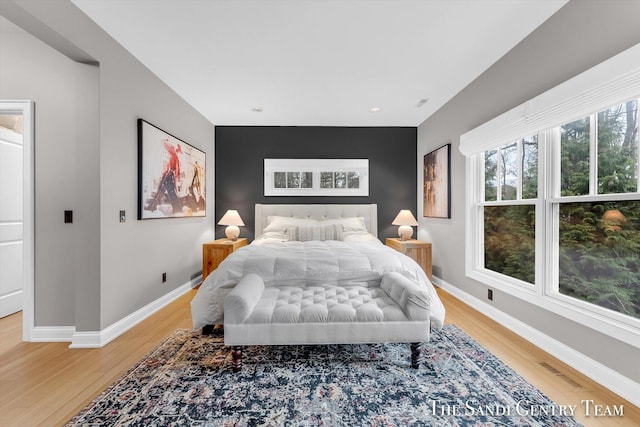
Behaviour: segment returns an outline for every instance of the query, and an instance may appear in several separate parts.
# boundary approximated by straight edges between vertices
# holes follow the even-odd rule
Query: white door
[[[24,265],[23,254],[23,138],[22,114],[6,114],[0,110],[0,317],[4,317],[23,309],[23,269]]]

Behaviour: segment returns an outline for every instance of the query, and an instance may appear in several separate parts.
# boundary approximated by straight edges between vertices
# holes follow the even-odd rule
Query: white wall
[[[196,277],[201,269],[201,243],[212,238],[213,222],[213,160],[214,126],[176,94],[91,21],[68,0],[3,0],[1,12],[54,49],[27,35],[22,43],[2,37],[2,55],[12,54],[12,61],[0,61],[1,98],[32,99],[36,104],[36,326],[75,326],[77,331],[97,331],[102,330]],[[136,121],[142,118],[207,152],[207,218],[137,221],[137,134]],[[62,224],[64,209],[74,209],[74,224]],[[60,54],[56,49],[90,64],[79,64]],[[119,223],[119,210],[127,210],[127,222]],[[167,283],[161,283],[162,272],[167,272]]]
[[[418,157],[421,162],[423,155],[448,142],[452,142],[452,218],[448,220],[422,218],[422,195],[418,194],[419,208],[419,238],[433,242],[434,275],[487,303],[487,286],[465,277],[464,260],[460,255],[465,253],[465,160],[458,150],[460,135],[618,53],[640,42],[640,29],[637,18],[640,14],[640,2],[612,0],[607,2],[595,2],[571,1],[557,13],[487,71],[468,86],[418,128]],[[492,306],[521,321],[631,379],[640,383],[639,354],[636,348],[509,295],[495,291]],[[422,168],[419,164],[419,189],[422,184]]]
[[[133,58],[123,52],[113,56],[113,61],[101,62],[100,71],[100,131],[101,233],[102,329],[189,280],[201,270],[201,243],[211,238],[213,227],[213,151],[214,127]],[[137,221],[137,118],[143,118],[173,135],[207,152],[207,218],[151,220]],[[118,213],[123,209],[127,211],[127,221],[120,224]],[[161,284],[161,274],[167,271],[167,284]]]
[[[75,325],[75,311],[74,244],[76,240],[74,227],[63,224],[63,210],[72,209],[75,204],[76,183],[78,179],[75,166],[76,138],[75,84],[74,80],[77,64],[27,33],[10,33],[0,36],[0,97],[7,99],[37,101],[35,110],[37,119],[35,160],[39,172],[36,176],[36,197],[37,203],[35,232],[38,237],[35,249],[36,267],[35,325],[60,326]]]

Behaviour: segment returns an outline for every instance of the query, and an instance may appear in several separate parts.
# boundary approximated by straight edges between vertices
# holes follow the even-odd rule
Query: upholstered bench
[[[349,285],[266,286],[258,275],[250,274],[244,277],[227,296],[224,302],[224,340],[226,345],[232,346],[233,366],[235,371],[241,370],[242,345],[338,344],[393,342],[411,342],[411,367],[418,368],[419,344],[430,340],[429,296],[426,290],[400,274],[394,272],[383,275],[379,286],[373,287],[355,284]]]

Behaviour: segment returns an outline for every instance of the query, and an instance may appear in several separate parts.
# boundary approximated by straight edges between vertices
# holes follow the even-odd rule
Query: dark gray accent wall
[[[397,235],[397,227],[390,224],[400,209],[411,209],[416,216],[417,171],[416,166],[417,127],[377,127],[373,128],[353,127],[251,127],[215,126],[215,224],[228,209],[237,209],[246,225],[241,228],[240,236],[254,239],[254,207],[255,203],[272,204],[331,204],[377,203],[378,207],[378,237],[382,240]],[[369,197],[264,197],[264,158],[365,158],[369,159]],[[224,237],[224,227],[216,225],[215,238]]]

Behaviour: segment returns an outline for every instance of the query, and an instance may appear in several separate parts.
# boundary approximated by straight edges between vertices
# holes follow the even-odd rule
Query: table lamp
[[[396,225],[400,226],[398,229],[398,234],[402,242],[411,238],[413,234],[413,230],[412,226],[418,226],[417,221],[413,215],[410,210],[401,210],[394,220],[393,219],[392,225]]]
[[[233,241],[237,240],[240,231],[238,226],[243,226],[245,225],[240,216],[237,210],[227,210],[223,217],[219,220],[218,225],[226,225],[225,234],[227,238]]]

